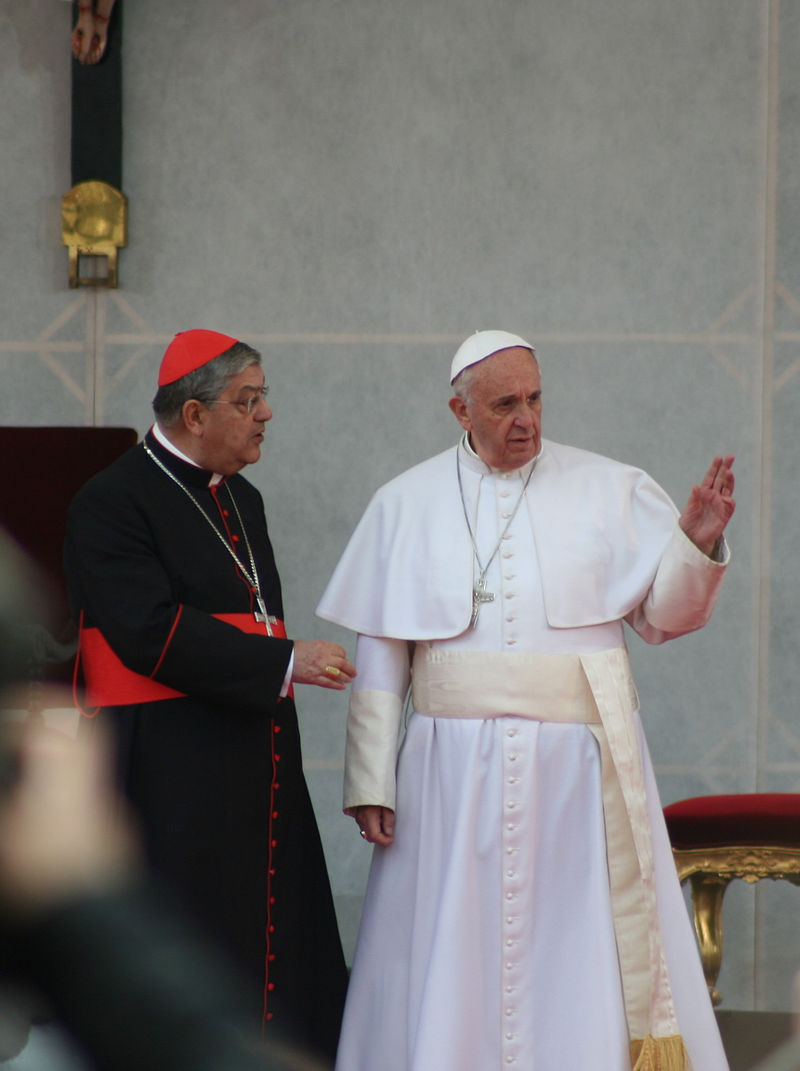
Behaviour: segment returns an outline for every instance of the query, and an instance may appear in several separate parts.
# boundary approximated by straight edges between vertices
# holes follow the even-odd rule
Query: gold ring
[[[328,664],[325,668],[326,675],[334,678],[339,676],[342,671],[338,668]]]

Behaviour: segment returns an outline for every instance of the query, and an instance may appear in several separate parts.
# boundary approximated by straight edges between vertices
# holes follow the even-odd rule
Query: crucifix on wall
[[[71,188],[62,199],[62,241],[69,251],[69,285],[118,287],[118,249],[127,243],[127,201],[121,191],[122,154],[122,0],[73,0],[71,123]]]

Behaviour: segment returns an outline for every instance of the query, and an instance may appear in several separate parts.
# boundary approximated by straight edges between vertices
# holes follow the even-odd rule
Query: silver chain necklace
[[[204,518],[238,567],[249,584],[259,609],[254,615],[255,621],[265,623],[268,635],[272,635],[269,616],[261,592],[259,579],[252,550],[240,512],[230,487],[226,483],[226,489],[234,508],[244,539],[250,562],[250,573],[246,568],[229,543],[203,507],[185,484],[176,476],[169,469],[152,451],[143,439],[142,444],[147,455],[188,497]]]
[[[472,610],[469,627],[474,629],[477,624],[480,608],[483,603],[494,602],[495,594],[486,590],[486,575],[518,511],[539,458],[534,459],[512,512],[485,566],[482,566],[475,537],[469,517],[464,494],[460,462],[460,448],[456,449],[457,474],[459,490],[464,517],[470,537],[474,555],[478,570],[478,576],[473,585],[472,602]],[[481,475],[476,503],[476,523],[477,519],[480,493],[483,475]]]

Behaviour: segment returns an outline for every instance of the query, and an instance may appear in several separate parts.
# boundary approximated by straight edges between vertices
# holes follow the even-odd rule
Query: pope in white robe
[[[458,446],[409,470],[376,492],[348,545],[318,608],[319,615],[358,632],[355,679],[348,721],[344,806],[375,846],[339,1046],[336,1071],[632,1071],[726,1071],[727,1066],[671,855],[625,647],[623,621],[653,644],[704,626],[712,611],[729,557],[722,533],[734,509],[732,457],[717,457],[680,514],[664,491],[640,470],[541,438],[541,378],[532,346],[516,335],[488,330],[471,336],[453,358],[451,408],[465,432]]]

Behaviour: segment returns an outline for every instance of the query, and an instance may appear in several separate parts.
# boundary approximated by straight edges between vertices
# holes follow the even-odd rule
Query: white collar
[[[502,479],[508,479],[516,477],[524,481],[528,476],[531,469],[538,461],[542,455],[544,447],[542,443],[536,456],[518,469],[512,470],[503,470],[491,467],[477,454],[469,440],[469,433],[465,431],[458,445],[461,460],[465,467],[474,472],[484,475],[493,475]]]
[[[167,437],[156,421],[151,429],[154,436],[163,447],[172,454],[195,468],[202,469],[200,465],[177,448]],[[223,480],[224,477],[218,473],[213,473],[209,481],[209,486],[214,486]]]

